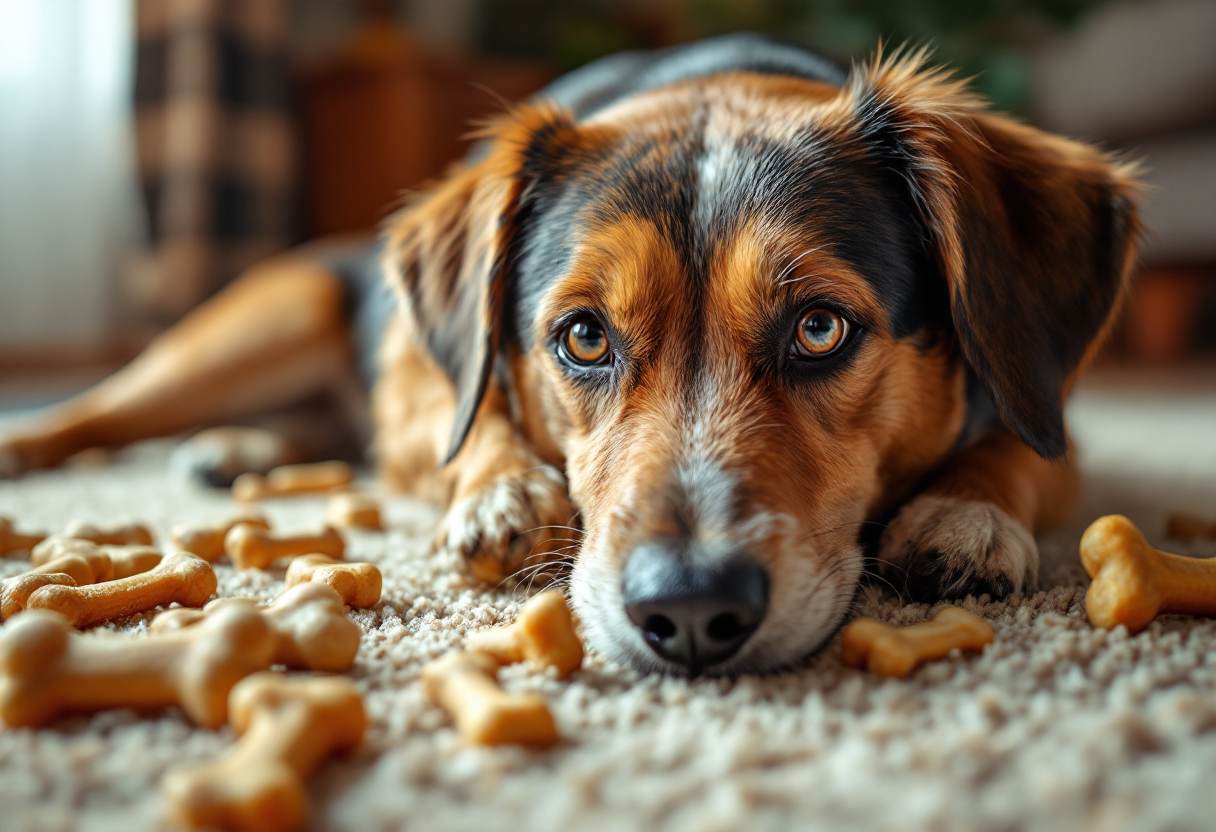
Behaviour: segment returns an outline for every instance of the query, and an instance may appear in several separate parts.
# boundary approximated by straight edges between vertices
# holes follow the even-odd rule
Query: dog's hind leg
[[[157,339],[133,362],[94,387],[36,417],[38,422],[0,441],[0,475],[14,476],[26,471],[53,466],[82,450],[94,447],[118,447],[140,439],[169,435],[202,426],[230,421],[297,402],[312,395],[348,386],[355,370],[344,306],[344,287],[340,278],[307,258],[288,253],[262,263]]]

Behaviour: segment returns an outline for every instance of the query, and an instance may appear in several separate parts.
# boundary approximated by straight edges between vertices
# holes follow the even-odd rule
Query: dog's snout
[[[622,580],[622,591],[627,615],[656,654],[686,668],[692,675],[725,661],[735,654],[759,626],[767,610],[770,579],[765,568],[746,556],[737,556],[716,564],[699,565],[677,549],[660,545],[647,545],[634,551],[626,562]]]

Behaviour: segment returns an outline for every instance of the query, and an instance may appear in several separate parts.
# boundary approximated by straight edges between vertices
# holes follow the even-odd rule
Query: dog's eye
[[[560,340],[560,347],[566,358],[574,364],[589,366],[604,364],[609,360],[611,351],[607,336],[602,326],[594,319],[580,318],[569,325],[564,331]]]
[[[836,351],[845,340],[849,330],[848,322],[835,312],[825,309],[814,309],[804,314],[797,325],[793,347],[794,355],[813,358],[824,357]]]

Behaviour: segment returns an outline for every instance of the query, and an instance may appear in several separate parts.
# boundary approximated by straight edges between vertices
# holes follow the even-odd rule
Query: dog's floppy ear
[[[456,391],[456,412],[445,464],[459,451],[470,429],[485,392],[501,339],[504,301],[515,239],[526,207],[528,189],[535,174],[533,161],[543,157],[566,130],[573,130],[573,123],[565,112],[545,105],[521,106],[479,132],[482,143],[471,160],[458,165],[445,180],[389,220],[386,230],[385,269],[394,284],[419,342],[449,377]]]
[[[1088,146],[1047,134],[985,110],[984,104],[946,71],[925,68],[926,51],[878,59],[854,72],[845,95],[863,140],[904,176],[920,211],[950,293],[951,313],[961,348],[1006,424],[1043,458],[1060,458],[1068,450],[1061,409],[1068,386],[1102,340],[1124,292],[1140,228],[1133,203],[1137,191],[1134,166],[1121,163]]]

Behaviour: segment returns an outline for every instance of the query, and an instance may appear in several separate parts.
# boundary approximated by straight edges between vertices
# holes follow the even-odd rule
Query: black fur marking
[[[1003,600],[1013,592],[1013,584],[1009,577],[1003,574],[981,575],[975,569],[974,564],[985,559],[977,555],[974,559],[967,559],[963,566],[955,565],[960,559],[938,551],[918,554],[909,567],[905,585],[905,590],[913,602],[931,603],[941,600],[961,599],[970,596],[978,598],[986,593],[993,600]]]

